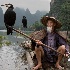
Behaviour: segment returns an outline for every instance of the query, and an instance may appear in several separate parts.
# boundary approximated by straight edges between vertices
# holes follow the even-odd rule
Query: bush
[[[11,42],[10,41],[6,41],[5,43],[7,46],[11,45]]]

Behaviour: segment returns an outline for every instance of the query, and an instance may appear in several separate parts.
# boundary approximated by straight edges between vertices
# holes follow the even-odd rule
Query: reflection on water
[[[4,46],[0,48],[0,70],[27,70],[28,69],[28,65],[24,63],[25,61],[20,58],[24,55],[25,51],[22,47],[19,47],[19,45],[22,41],[27,40],[23,37],[24,38],[20,37],[16,37],[16,34],[18,33],[14,32],[13,35],[6,35],[6,32],[2,31],[4,32],[0,31],[0,35],[5,36],[6,36],[6,40],[8,40],[12,42],[12,45],[8,46],[2,45]]]

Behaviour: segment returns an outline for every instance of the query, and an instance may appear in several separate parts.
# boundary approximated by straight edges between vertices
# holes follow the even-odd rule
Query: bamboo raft
[[[38,60],[34,59],[33,60],[34,52],[26,52],[26,56],[29,68],[29,70],[32,70],[33,67],[37,65],[37,61]],[[45,64],[44,62],[45,69],[41,68],[37,69],[40,70],[59,70],[57,69],[51,64],[47,63]],[[68,65],[65,67],[67,68],[62,70],[70,70],[70,65],[68,69]],[[62,61],[62,63],[63,63],[63,62]],[[69,61],[69,63],[70,63],[70,62]],[[64,65],[63,64],[63,66],[64,66]]]
[[[32,70],[33,67],[37,65],[37,61],[35,57],[34,59],[34,56],[35,54],[33,50],[32,52],[30,48],[29,50],[29,46],[30,44],[26,42],[22,42],[24,43],[21,43],[21,46],[27,50],[26,52],[26,56],[28,64],[28,66],[29,70]],[[37,69],[40,70],[59,70],[57,69],[56,69],[54,65],[53,64],[45,63],[44,64],[44,69],[42,68]],[[66,69],[62,69],[65,70],[70,70],[70,64],[69,66],[70,62],[68,62],[68,59],[63,58],[63,60],[61,62],[61,66],[65,67],[64,66],[64,61],[66,61],[66,65],[65,63],[66,66]]]

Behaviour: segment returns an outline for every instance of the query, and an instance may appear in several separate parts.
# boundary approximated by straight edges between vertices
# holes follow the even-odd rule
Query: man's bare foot
[[[32,68],[32,70],[37,70],[38,68],[42,68],[40,67],[43,65],[39,64],[38,65]]]
[[[64,69],[62,68],[64,67],[62,67],[58,64],[56,64],[55,67],[60,70]]]

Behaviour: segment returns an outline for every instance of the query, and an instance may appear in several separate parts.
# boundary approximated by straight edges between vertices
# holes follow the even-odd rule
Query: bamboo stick
[[[13,28],[13,30],[23,35],[31,40],[35,41],[36,43],[37,41],[26,34],[21,31],[17,30],[18,29]],[[56,52],[59,54],[64,55],[59,52],[57,52],[58,51],[53,48],[46,45],[42,43],[41,45],[46,47]]]
[[[19,30],[16,29],[8,25],[7,24],[8,27],[13,29],[15,31],[23,35],[31,40],[35,41],[36,42],[38,41],[32,38],[28,35]],[[46,47],[56,52],[59,54],[63,55],[63,56],[65,55],[59,52],[57,52],[58,51],[53,48],[42,43],[41,45]]]

